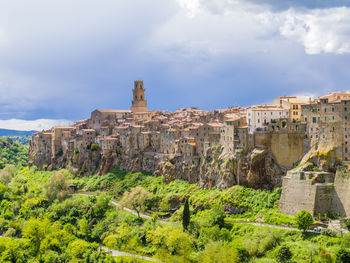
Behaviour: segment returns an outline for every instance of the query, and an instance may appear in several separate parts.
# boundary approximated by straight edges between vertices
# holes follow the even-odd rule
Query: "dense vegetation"
[[[12,140],[17,142],[23,145],[27,146],[29,145],[29,141],[31,137],[30,135],[25,135],[21,136],[6,136]]]
[[[18,166],[26,166],[28,162],[28,147],[21,144],[15,141],[8,137],[0,137],[0,169],[2,169],[8,164],[12,164]]]
[[[281,194],[278,188],[274,192],[254,190],[239,186],[224,190],[202,190],[197,186],[178,180],[165,185],[161,179],[145,173],[126,173],[116,169],[104,176],[78,177],[65,170],[46,172],[37,171],[35,167],[16,170],[7,167],[0,177],[0,232],[4,237],[0,239],[0,262],[127,262],[138,262],[126,257],[113,258],[109,255],[97,251],[99,244],[112,249],[161,259],[164,262],[310,262],[311,252],[314,262],[344,262],[349,257],[350,234],[340,237],[331,233],[317,234],[257,226],[246,224],[240,221],[263,221],[277,224],[294,222],[295,218],[277,213],[276,202]],[[146,213],[153,216],[149,219],[144,219],[123,210],[111,203],[112,198],[140,213]],[[186,231],[183,230],[182,214],[184,205],[188,198],[190,218]],[[74,189],[99,192],[100,196],[91,196],[72,194]]]

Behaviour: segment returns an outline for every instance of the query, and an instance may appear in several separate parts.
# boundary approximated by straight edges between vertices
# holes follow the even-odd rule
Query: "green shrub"
[[[96,143],[92,143],[90,148],[92,152],[93,151],[96,151],[100,149],[100,145]]]
[[[278,251],[277,256],[277,261],[281,263],[285,263],[290,261],[292,257],[293,256],[291,251],[289,247],[285,245],[283,245],[283,247],[282,245]]]
[[[339,263],[349,263],[350,261],[350,251],[349,249],[341,248],[336,254],[336,262]]]
[[[327,236],[331,237],[335,237],[337,236],[337,232],[327,228],[323,228],[321,231],[321,234]]]

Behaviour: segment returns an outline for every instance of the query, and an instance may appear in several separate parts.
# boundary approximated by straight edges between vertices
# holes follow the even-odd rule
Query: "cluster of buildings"
[[[77,122],[71,126],[65,127],[55,127],[50,130],[37,133],[32,137],[30,144],[32,151],[44,158],[46,163],[51,163],[53,159],[70,154],[81,152],[92,147],[97,148],[105,152],[111,151],[118,152],[122,148],[124,153],[131,155],[143,152],[152,152],[167,155],[180,155],[186,158],[198,158],[204,156],[207,149],[213,146],[221,145],[225,153],[230,154],[259,146],[271,148],[274,155],[281,160],[281,166],[291,167],[305,152],[306,148],[318,142],[320,138],[327,140],[331,138],[339,140],[345,161],[350,158],[348,151],[348,112],[350,93],[332,93],[314,100],[310,98],[287,96],[277,98],[269,105],[255,105],[251,107],[235,107],[222,110],[204,111],[194,108],[179,109],[175,112],[157,111],[147,111],[147,102],[145,98],[145,91],[142,80],[134,82],[132,106],[130,110],[96,110],[91,113],[91,118]],[[289,150],[296,151],[290,155]],[[292,160],[288,160],[289,156],[293,156]]]

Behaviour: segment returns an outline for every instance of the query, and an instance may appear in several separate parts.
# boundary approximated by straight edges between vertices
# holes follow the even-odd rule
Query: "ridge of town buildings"
[[[237,151],[246,150],[259,146],[271,147],[271,139],[267,140],[261,135],[286,134],[302,134],[301,138],[309,141],[309,146],[317,142],[318,138],[339,138],[345,160],[350,159],[348,148],[348,124],[349,116],[350,93],[335,92],[313,100],[307,97],[287,96],[277,97],[271,104],[263,105],[254,105],[250,107],[235,107],[210,111],[204,111],[194,107],[188,108],[181,108],[174,112],[160,111],[148,111],[143,81],[135,81],[133,92],[133,98],[130,110],[109,110],[97,109],[92,112],[89,119],[81,120],[68,127],[54,127],[49,130],[37,133],[32,138],[30,142],[40,148],[40,154],[48,154],[53,158],[68,151],[73,152],[97,144],[104,151],[118,151],[119,146],[129,150],[130,154],[142,151],[163,154],[170,154],[181,155],[187,158],[204,156],[207,149],[220,144],[226,153],[233,154]],[[43,157],[50,163],[49,157]],[[301,153],[306,150],[302,148]]]

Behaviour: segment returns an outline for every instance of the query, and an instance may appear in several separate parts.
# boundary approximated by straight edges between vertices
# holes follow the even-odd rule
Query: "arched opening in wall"
[[[283,129],[284,128],[285,128],[287,124],[288,123],[284,120],[283,119],[281,124]]]

